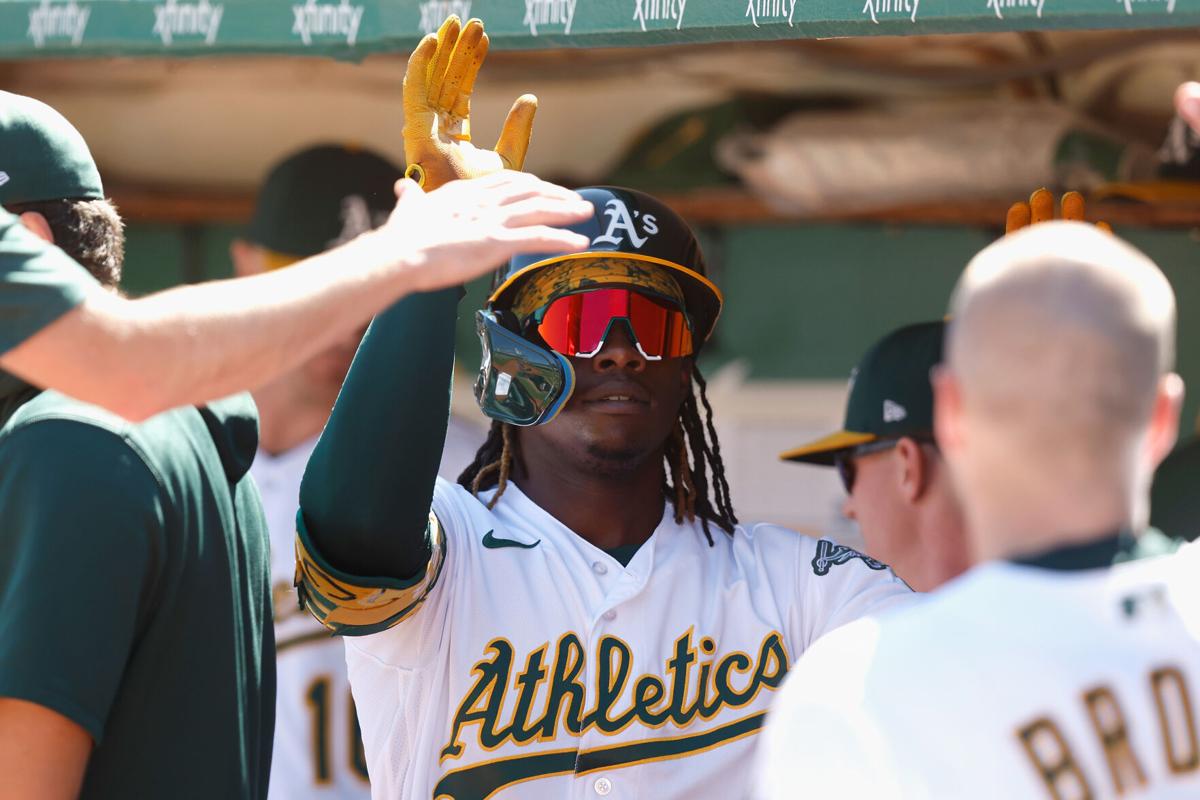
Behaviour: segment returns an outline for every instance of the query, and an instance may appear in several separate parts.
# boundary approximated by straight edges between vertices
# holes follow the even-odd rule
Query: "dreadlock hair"
[[[714,543],[710,528],[710,522],[731,536],[738,521],[733,510],[711,406],[706,395],[706,383],[698,367],[692,365],[692,389],[682,404],[676,425],[664,448],[665,472],[663,490],[665,497],[673,503],[676,523],[699,518],[710,547]],[[458,483],[476,495],[481,491],[496,487],[497,491],[488,504],[489,509],[494,507],[506,489],[514,459],[520,459],[518,443],[509,425],[494,420],[487,438],[477,452],[475,459],[459,476]],[[701,404],[704,410],[703,419],[700,413]],[[712,479],[710,500],[710,470]]]

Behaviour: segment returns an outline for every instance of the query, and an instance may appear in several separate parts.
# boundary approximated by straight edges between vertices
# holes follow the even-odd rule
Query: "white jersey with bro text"
[[[309,614],[300,609],[293,584],[295,573],[295,521],[303,472],[318,438],[314,437],[277,456],[259,451],[250,472],[259,488],[270,533],[277,664],[276,722],[269,792],[269,800],[365,800],[370,797],[368,774],[347,674],[344,646]],[[442,475],[456,475],[470,463],[486,435],[482,427],[451,417],[440,469]]]
[[[698,523],[675,523],[669,504],[658,527],[625,566],[568,529],[510,483],[493,511],[466,490],[439,479],[432,508],[443,529],[446,555],[439,578],[415,613],[390,629],[364,637],[346,637],[347,657],[376,798],[419,798],[561,800],[572,798],[741,798],[749,786],[751,757],[765,713],[790,664],[819,636],[853,619],[912,599],[911,591],[884,566],[845,547],[770,525],[739,526],[732,538],[713,525],[711,547]]]
[[[851,623],[816,645],[791,672],[767,727],[759,757],[758,796],[764,800],[798,797],[870,797],[878,800],[948,798],[1041,798],[1066,800],[1112,798],[1200,798],[1200,551],[1193,546],[1177,554],[1101,570],[1059,572],[1005,562],[980,566],[907,609]]]

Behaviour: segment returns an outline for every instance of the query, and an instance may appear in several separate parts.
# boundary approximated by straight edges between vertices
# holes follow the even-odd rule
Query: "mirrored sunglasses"
[[[546,345],[562,355],[584,358],[594,357],[603,347],[614,323],[624,321],[640,353],[649,361],[693,355],[694,350],[691,326],[684,311],[670,301],[623,287],[595,289],[559,297],[534,315],[527,325],[534,328]]]

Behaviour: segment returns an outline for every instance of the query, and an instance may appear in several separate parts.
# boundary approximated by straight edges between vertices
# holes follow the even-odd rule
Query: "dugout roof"
[[[1191,0],[201,0],[0,0],[0,59],[124,56],[199,56],[223,54],[260,54],[321,55],[354,60],[375,52],[406,51],[451,13],[483,18],[495,49],[531,50],[570,47],[634,46],[784,39],[1040,30],[1176,28],[1200,26],[1200,3]]]

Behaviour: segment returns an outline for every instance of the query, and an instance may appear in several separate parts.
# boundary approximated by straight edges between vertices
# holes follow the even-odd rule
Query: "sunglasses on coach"
[[[862,456],[886,451],[896,446],[902,438],[908,438],[921,444],[927,444],[937,449],[937,443],[933,436],[928,434],[917,434],[900,437],[882,439],[853,447],[834,456],[834,465],[844,488],[847,494],[852,494],[856,479],[856,472],[855,459]]]

